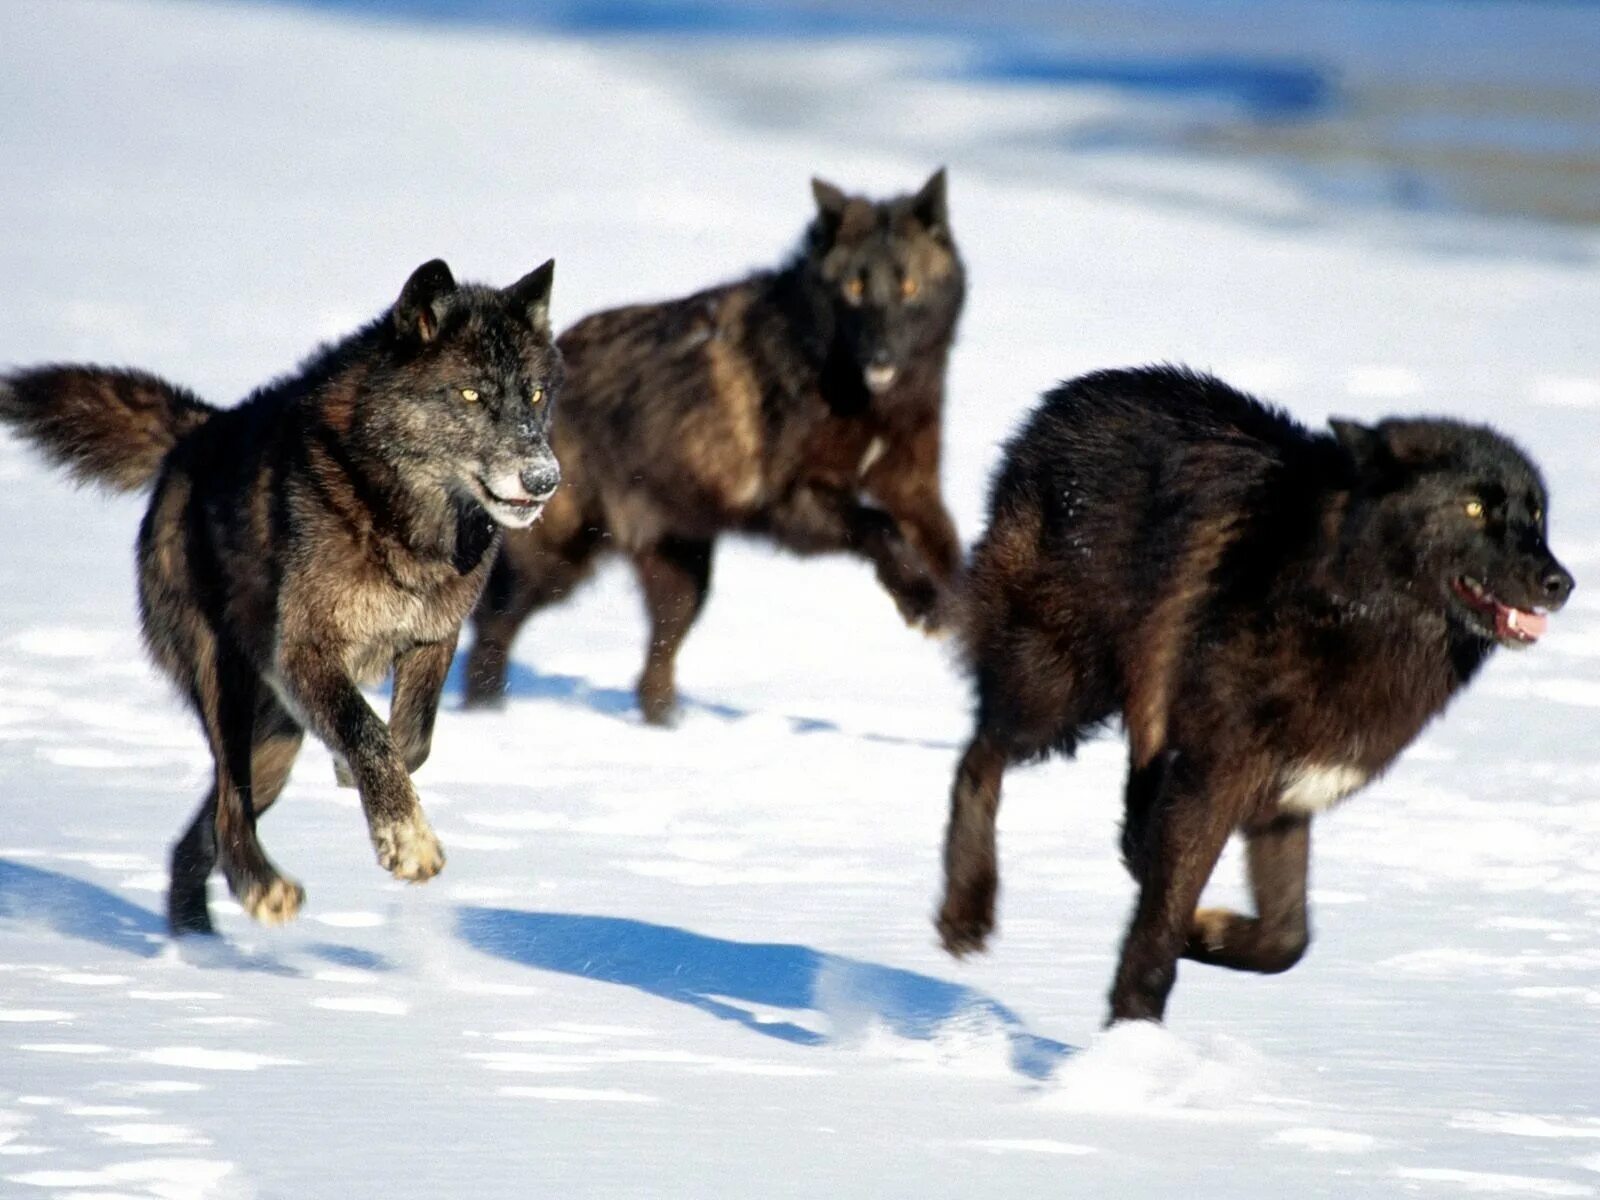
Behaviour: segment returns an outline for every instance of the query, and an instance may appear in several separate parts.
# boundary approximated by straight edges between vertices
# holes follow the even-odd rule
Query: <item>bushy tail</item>
[[[0,419],[42,450],[51,461],[68,469],[75,478],[119,490],[136,491],[150,485],[169,451],[187,434],[200,426],[217,411],[191,392],[140,371],[81,366],[43,366],[0,377]]]

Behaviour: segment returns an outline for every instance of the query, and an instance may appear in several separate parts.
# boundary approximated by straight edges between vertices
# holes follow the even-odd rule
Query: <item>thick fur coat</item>
[[[1574,584],[1546,546],[1547,493],[1537,469],[1515,445],[1490,429],[1437,419],[1387,420],[1371,428],[1339,420],[1321,434],[1209,377],[1174,368],[1094,373],[1052,391],[1008,447],[992,489],[989,527],[971,555],[963,631],[977,697],[976,731],[956,773],[946,849],[947,890],[937,923],[946,947],[958,955],[982,948],[993,927],[998,878],[994,823],[1006,766],[1055,751],[1070,755],[1084,735],[1119,717],[1127,730],[1130,759],[1122,852],[1141,890],[1111,992],[1111,1017],[1161,1019],[1180,956],[1263,973],[1288,969],[1310,939],[1305,892],[1311,818],[1383,771],[1475,673],[1496,644],[1524,646],[1536,639]],[[1244,834],[1255,914],[1195,909],[1227,838]]]
[[[73,366],[39,367],[0,378],[0,418],[82,480],[153,493],[138,539],[138,583],[143,632],[152,656],[190,702],[214,753],[215,779],[192,824],[174,849],[167,911],[174,932],[208,932],[207,879],[217,862],[243,907],[260,921],[283,922],[299,911],[304,889],[278,871],[257,841],[256,822],[282,790],[307,729],[329,746],[360,795],[379,864],[400,878],[419,882],[439,872],[444,858],[408,777],[427,757],[440,693],[463,620],[477,601],[503,528],[530,525],[555,490],[560,475],[547,441],[550,412],[562,369],[548,326],[551,263],[504,290],[458,284],[437,259],[416,270],[386,314],[229,410],[212,408],[190,392],[142,372]],[[358,688],[393,671],[394,696],[388,724],[374,713]]]
[[[675,300],[610,310],[584,318],[559,338],[569,373],[555,446],[568,482],[538,526],[508,536],[478,612],[468,674],[468,703],[494,702],[506,686],[508,655],[517,630],[532,612],[571,593],[603,553],[620,552],[632,558],[652,625],[637,694],[646,719],[663,723],[675,710],[675,655],[709,593],[715,540],[727,533],[755,534],[800,554],[847,552],[868,559],[906,621],[932,627],[942,619],[942,597],[959,568],[960,544],[940,492],[941,424],[946,364],[964,297],[964,270],[950,229],[943,171],[916,193],[877,203],[815,183],[817,210],[798,254],[785,266]]]

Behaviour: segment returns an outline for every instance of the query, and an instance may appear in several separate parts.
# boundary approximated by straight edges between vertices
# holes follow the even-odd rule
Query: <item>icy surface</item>
[[[629,578],[616,569],[524,637],[504,714],[445,713],[419,786],[451,861],[426,888],[393,884],[374,865],[353,794],[336,788],[327,751],[310,747],[262,837],[310,892],[304,918],[282,931],[255,928],[219,895],[220,943],[169,945],[159,919],[167,847],[202,794],[209,762],[189,715],[144,661],[135,627],[129,552],[141,504],[72,490],[9,439],[0,446],[0,1196],[163,1198],[969,1196],[1600,1195],[1600,522],[1600,282],[1592,234],[1551,234],[1522,258],[1523,233],[1483,224],[1320,218],[1281,228],[986,168],[952,152],[952,210],[974,285],[951,382],[947,490],[969,537],[998,444],[1042,387],[1089,367],[1183,360],[1263,391],[1305,418],[1439,410],[1502,423],[1545,464],[1555,544],[1581,585],[1538,648],[1503,655],[1391,774],[1316,825],[1313,953],[1289,975],[1262,980],[1186,965],[1167,1028],[1099,1029],[1130,888],[1114,858],[1122,750],[1113,740],[1009,778],[1003,818],[1002,933],[987,958],[956,965],[935,949],[931,929],[947,783],[966,724],[966,693],[943,648],[906,631],[864,567],[724,547],[712,604],[681,659],[687,712],[674,733],[642,727],[630,703],[644,629]],[[864,43],[786,43],[767,70],[838,74],[825,115],[774,129],[695,98],[684,71],[735,46],[652,53],[598,42],[407,29],[241,7],[12,0],[0,18],[0,268],[7,286],[0,364],[71,358],[137,363],[227,401],[386,304],[418,261],[444,254],[461,275],[505,283],[555,253],[561,322],[603,304],[684,291],[778,257],[799,232],[811,172],[880,191],[913,185],[937,162],[937,121],[982,118],[961,85],[922,84],[916,156],[839,137],[851,83],[902,51]],[[1212,889],[1224,903],[1240,893],[1232,856]]]

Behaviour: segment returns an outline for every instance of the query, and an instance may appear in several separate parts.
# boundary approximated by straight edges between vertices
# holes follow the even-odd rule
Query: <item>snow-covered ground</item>
[[[1600,1196],[1600,423],[1600,237],[1454,221],[1341,216],[1272,224],[1074,185],[1069,171],[989,170],[979,150],[987,106],[1015,102],[969,83],[919,81],[898,116],[878,82],[852,142],[842,121],[855,81],[890,76],[907,47],[859,41],[709,42],[670,47],[374,25],[240,6],[10,0],[0,12],[0,275],[6,282],[0,364],[83,358],[146,365],[226,400],[387,304],[415,263],[442,253],[462,275],[505,283],[555,253],[559,321],[611,302],[680,292],[778,257],[806,217],[810,173],[884,192],[924,179],[950,127],[953,215],[974,285],[950,386],[948,495],[970,537],[999,441],[1045,385],[1089,367],[1166,359],[1194,362],[1285,403],[1305,418],[1435,410],[1499,422],[1543,461],[1553,492],[1553,543],[1581,586],[1540,647],[1504,654],[1387,778],[1317,824],[1313,953],[1278,979],[1184,967],[1167,1028],[1098,1029],[1131,890],[1114,856],[1122,752],[1114,739],[1007,781],[1001,938],[984,960],[956,965],[935,948],[930,925],[949,772],[966,727],[966,694],[942,647],[906,632],[865,567],[725,548],[711,605],[680,663],[689,711],[671,734],[640,726],[628,696],[644,630],[628,577],[616,569],[520,643],[513,700],[503,715],[445,713],[420,786],[451,859],[426,888],[394,884],[375,867],[353,794],[335,788],[328,753],[310,747],[262,837],[310,893],[298,924],[263,931],[221,901],[221,944],[170,946],[159,921],[166,849],[202,793],[209,761],[185,711],[143,659],[135,628],[129,551],[141,503],[74,492],[8,439],[0,455],[0,1197],[159,1198],[971,1196]],[[760,122],[707,92],[731,72],[837,81],[815,121]],[[1255,207],[1287,191],[1267,175],[1236,170],[1227,183]],[[872,137],[896,122],[919,122],[914,141]],[[1232,857],[1213,890],[1238,897]]]

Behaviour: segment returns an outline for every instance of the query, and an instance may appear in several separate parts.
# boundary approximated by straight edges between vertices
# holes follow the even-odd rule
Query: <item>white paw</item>
[[[281,877],[275,877],[266,886],[251,884],[238,899],[246,913],[260,923],[271,926],[285,924],[296,917],[305,899],[305,890],[297,882]]]
[[[444,852],[419,806],[409,816],[372,829],[372,839],[379,864],[397,878],[409,882],[423,882],[437,875],[444,865]]]

